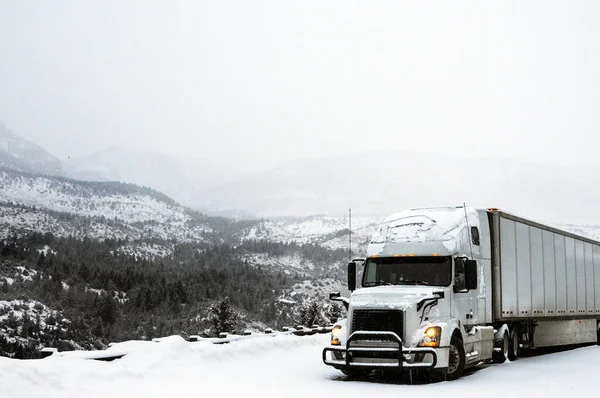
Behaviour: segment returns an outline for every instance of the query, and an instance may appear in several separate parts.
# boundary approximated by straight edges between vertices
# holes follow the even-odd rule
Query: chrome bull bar
[[[324,348],[322,355],[323,362],[327,365],[337,368],[348,368],[352,367],[373,368],[394,368],[398,369],[407,368],[424,368],[429,369],[434,368],[437,364],[437,354],[434,348],[423,347],[407,348],[403,347],[401,338],[394,332],[381,331],[356,331],[349,336],[345,347],[339,346],[332,346]],[[358,340],[361,341],[384,341],[397,343],[398,347],[374,347],[352,346],[351,343]],[[420,354],[432,354],[432,362],[415,362],[414,359]],[[379,359],[379,360],[363,361],[364,357]],[[342,359],[335,359],[335,353],[341,354]],[[331,359],[327,358],[327,352],[332,352]]]

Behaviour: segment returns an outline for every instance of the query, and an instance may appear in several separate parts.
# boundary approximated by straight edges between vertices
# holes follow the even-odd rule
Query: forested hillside
[[[326,323],[330,305],[326,299],[328,292],[342,288],[348,251],[320,245],[319,236],[329,241],[336,227],[312,228],[313,234],[308,240],[290,224],[280,227],[266,220],[243,221],[205,215],[182,206],[163,194],[149,188],[117,182],[88,182],[4,169],[0,169],[0,355],[23,357],[37,356],[42,346],[89,349],[105,347],[109,342],[130,339],[145,339],[172,334],[213,334],[217,332],[211,310],[226,299],[234,312],[240,312],[235,331],[249,328],[279,327],[308,321]],[[309,303],[315,316],[305,317]]]
[[[24,237],[13,236],[0,244],[0,337],[0,354],[25,357],[39,355],[37,351],[41,346],[55,346],[61,348],[102,348],[109,342],[130,339],[145,339],[177,333],[182,334],[215,333],[207,319],[209,307],[216,301],[229,297],[232,305],[242,311],[239,328],[291,325],[299,321],[298,307],[289,306],[293,284],[316,277],[305,273],[254,265],[243,259],[246,255],[264,253],[275,258],[295,252],[302,260],[320,265],[322,277],[326,275],[329,263],[341,264],[345,253],[328,251],[319,247],[259,242],[247,242],[237,247],[226,244],[192,243],[176,244],[171,255],[154,259],[139,258],[118,251],[126,242],[110,239],[101,241],[69,237],[58,238],[49,233],[34,233]]]

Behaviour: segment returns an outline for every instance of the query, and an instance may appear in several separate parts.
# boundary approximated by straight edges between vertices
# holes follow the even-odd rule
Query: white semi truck
[[[388,217],[369,243],[366,259],[351,261],[348,266],[348,288],[352,293],[348,299],[336,292],[329,295],[332,300],[342,301],[347,309],[347,318],[332,329],[331,344],[323,350],[323,361],[350,376],[355,376],[377,369],[400,371],[415,369],[426,370],[436,380],[452,380],[460,377],[465,369],[483,362],[500,363],[517,359],[521,348],[534,348],[583,343],[597,343],[599,339],[600,299],[600,242],[519,217],[497,209],[477,209],[467,207],[412,209]],[[364,266],[360,286],[356,288],[357,262]]]

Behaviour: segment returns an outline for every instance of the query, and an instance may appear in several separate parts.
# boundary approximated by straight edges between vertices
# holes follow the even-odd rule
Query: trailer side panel
[[[499,264],[499,300],[501,307],[494,315],[494,320],[530,320],[575,319],[596,318],[600,316],[600,243],[592,240],[502,212],[498,212],[490,218],[493,232],[498,231],[498,239],[492,239],[492,245],[500,245],[499,249],[492,246],[492,251],[500,254],[493,260]]]

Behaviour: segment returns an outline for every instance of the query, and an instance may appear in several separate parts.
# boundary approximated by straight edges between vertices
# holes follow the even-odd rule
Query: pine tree
[[[240,319],[240,315],[231,305],[229,297],[225,297],[222,301],[216,303],[211,306],[209,312],[209,320],[212,324],[217,335],[222,332],[226,332],[230,333],[235,331],[235,328]]]
[[[103,322],[113,325],[116,322],[120,315],[118,306],[116,302],[111,298],[109,294],[103,294],[99,307],[97,315],[101,318]]]
[[[317,325],[325,323],[325,318],[321,312],[322,304],[315,298],[314,298],[307,302],[304,302],[299,312],[299,324],[304,326],[308,326]]]
[[[332,323],[336,323],[341,317],[342,319],[342,308],[339,304],[335,303],[333,303],[328,309],[327,313],[327,317],[328,317],[330,322]]]
[[[269,322],[274,321],[277,315],[277,306],[276,308],[275,300],[270,300],[264,312],[264,316],[266,321]]]

